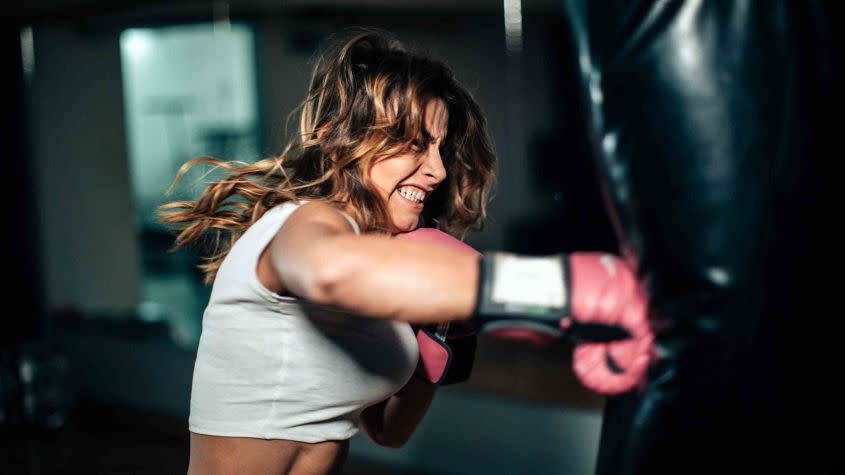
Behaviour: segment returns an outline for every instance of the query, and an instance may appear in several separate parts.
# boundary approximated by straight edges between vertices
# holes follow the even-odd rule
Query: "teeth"
[[[399,194],[408,199],[419,203],[423,202],[426,196],[425,192],[418,190],[413,187],[403,187],[398,190]]]

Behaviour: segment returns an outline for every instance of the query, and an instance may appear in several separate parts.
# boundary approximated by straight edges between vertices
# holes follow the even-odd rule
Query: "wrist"
[[[475,307],[472,318],[482,323],[491,320],[519,317],[550,323],[556,326],[562,317],[570,314],[570,272],[567,254],[558,254],[540,257],[524,256],[502,252],[486,252],[479,261],[478,282]]]

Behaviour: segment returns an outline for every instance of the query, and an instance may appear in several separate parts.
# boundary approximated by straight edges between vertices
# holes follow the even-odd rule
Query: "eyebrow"
[[[435,141],[439,138],[435,137],[430,133],[427,130],[423,129],[422,134],[426,141]],[[444,137],[438,139],[441,140],[442,141],[445,136],[444,134]]]

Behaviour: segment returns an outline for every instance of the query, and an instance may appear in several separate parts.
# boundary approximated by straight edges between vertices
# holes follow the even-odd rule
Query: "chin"
[[[418,217],[414,217],[413,219],[402,219],[394,220],[393,226],[396,233],[403,233],[412,231],[418,227]]]

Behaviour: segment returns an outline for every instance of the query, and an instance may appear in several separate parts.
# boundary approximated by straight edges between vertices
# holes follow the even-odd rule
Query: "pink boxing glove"
[[[419,351],[419,362],[415,373],[432,384],[441,385],[453,384],[465,381],[469,378],[472,370],[477,342],[477,334],[470,324],[459,322],[420,327],[416,332]],[[481,257],[479,252],[463,242],[439,230],[432,228],[419,228],[412,231],[395,235],[396,239],[405,239],[431,243]]]
[[[573,370],[586,387],[603,394],[616,394],[630,390],[645,381],[645,373],[652,358],[652,348],[654,336],[648,321],[647,297],[632,270],[620,258],[602,253],[572,253],[569,258],[572,300],[571,305],[571,317],[561,320],[561,327],[570,333],[574,326],[594,325],[621,328],[629,334],[627,338],[611,341],[586,341],[573,332],[576,342],[573,358]]]

